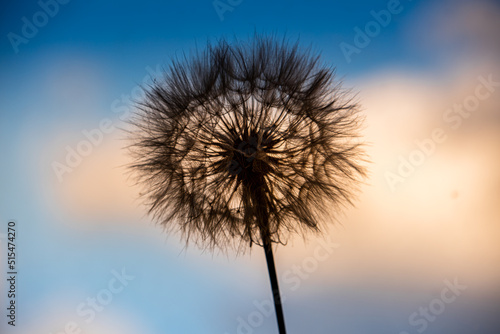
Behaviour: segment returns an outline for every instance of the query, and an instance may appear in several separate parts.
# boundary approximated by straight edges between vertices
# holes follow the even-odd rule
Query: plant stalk
[[[269,275],[273,296],[275,309],[277,320],[279,332],[281,334],[286,334],[285,322],[284,317],[278,282],[272,249],[272,245],[269,237],[264,234],[262,236],[263,245],[265,253]]]

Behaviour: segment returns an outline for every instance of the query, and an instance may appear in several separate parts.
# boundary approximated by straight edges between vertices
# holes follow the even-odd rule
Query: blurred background
[[[356,91],[366,117],[364,133],[370,158],[370,175],[354,208],[348,209],[323,237],[312,236],[304,240],[300,236],[275,251],[289,333],[495,334],[500,332],[500,109],[500,1],[356,1],[351,2],[230,0],[212,1],[125,1],[3,1],[0,8],[0,203],[2,274],[5,270],[7,221],[17,220],[18,288],[16,327],[6,325],[7,283],[1,278],[1,333],[62,334],[277,333],[274,313],[268,309],[271,295],[263,251],[256,247],[243,255],[204,252],[194,247],[185,247],[178,235],[167,235],[150,220],[124,167],[129,161],[125,151],[123,129],[134,100],[143,96],[139,86],[159,75],[172,59],[180,58],[221,37],[245,39],[256,33],[284,35],[320,52],[325,62],[336,66],[339,79]]]

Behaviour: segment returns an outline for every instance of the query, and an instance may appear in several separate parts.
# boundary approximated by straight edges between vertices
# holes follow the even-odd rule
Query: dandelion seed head
[[[224,40],[189,59],[173,63],[165,75],[146,88],[146,98],[139,103],[133,123],[131,153],[134,159],[131,169],[144,190],[143,197],[154,219],[171,230],[180,230],[187,241],[194,240],[201,248],[224,248],[259,243],[263,234],[273,242],[285,243],[290,234],[321,230],[320,226],[335,219],[335,213],[346,204],[350,204],[358,184],[365,175],[364,155],[359,136],[360,121],[359,108],[348,91],[343,89],[335,77],[335,70],[319,63],[319,57],[301,49],[299,45],[264,37],[256,37],[252,41],[228,43]]]

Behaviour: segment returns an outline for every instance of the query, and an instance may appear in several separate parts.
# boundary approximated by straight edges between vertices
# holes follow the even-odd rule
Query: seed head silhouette
[[[144,190],[143,196],[153,218],[168,229],[180,231],[186,242],[193,241],[203,248],[236,249],[240,251],[253,244],[264,247],[271,281],[280,333],[286,333],[272,250],[272,243],[285,244],[293,233],[320,232],[324,224],[335,221],[336,214],[345,204],[350,204],[358,185],[366,174],[359,132],[362,119],[351,94],[336,79],[334,69],[321,63],[320,57],[300,48],[299,44],[257,36],[248,42],[237,41],[233,43],[223,40],[188,59],[173,62],[162,78],[156,79],[146,90],[145,99],[138,104],[138,110],[133,120],[131,152],[134,161],[130,166]]]

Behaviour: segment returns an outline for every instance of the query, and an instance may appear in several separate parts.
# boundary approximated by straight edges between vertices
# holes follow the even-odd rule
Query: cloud
[[[61,181],[60,183],[54,168],[45,169],[46,176],[42,178],[46,195],[48,206],[52,208],[52,212],[63,221],[80,228],[105,228],[109,225],[131,225],[139,223],[144,215],[144,209],[139,200],[139,189],[133,186],[133,180],[131,180],[126,167],[129,161],[124,148],[124,134],[117,130],[110,134],[104,134],[104,138],[99,145],[93,146],[89,155],[81,157],[81,162],[69,171],[61,174]],[[78,144],[83,140],[87,140],[83,136],[71,138],[55,134],[52,146],[46,149],[45,164],[53,167],[52,162],[56,161],[67,166],[66,158],[68,154],[67,146],[76,151]],[[67,140],[67,145],[64,145],[60,138]]]
[[[333,228],[330,233],[341,245],[337,253],[318,269],[317,279],[324,285],[347,284],[360,280],[366,285],[431,285],[445,277],[459,276],[475,287],[475,291],[498,291],[500,271],[496,265],[500,260],[500,247],[495,240],[500,231],[500,213],[496,205],[500,200],[500,159],[498,155],[500,148],[500,88],[497,89],[454,129],[443,117],[447,110],[473,96],[480,82],[479,77],[487,78],[491,75],[495,82],[500,82],[500,63],[492,61],[500,55],[497,48],[500,14],[499,6],[490,2],[448,2],[427,7],[416,15],[412,29],[431,39],[420,52],[430,55],[441,54],[446,62],[436,59],[433,66],[416,69],[387,67],[359,77],[355,81],[367,120],[366,138],[370,143],[368,149],[372,161],[371,178],[355,208],[346,213],[343,228]],[[397,172],[401,156],[407,159],[412,152],[420,149],[417,143],[430,139],[435,128],[441,128],[447,136],[445,141],[435,145],[434,151],[392,192],[385,177],[386,171]],[[307,254],[308,247],[297,246],[298,251],[287,250],[282,253],[289,263],[296,262],[297,254]],[[482,57],[484,50],[489,50],[487,57]]]

